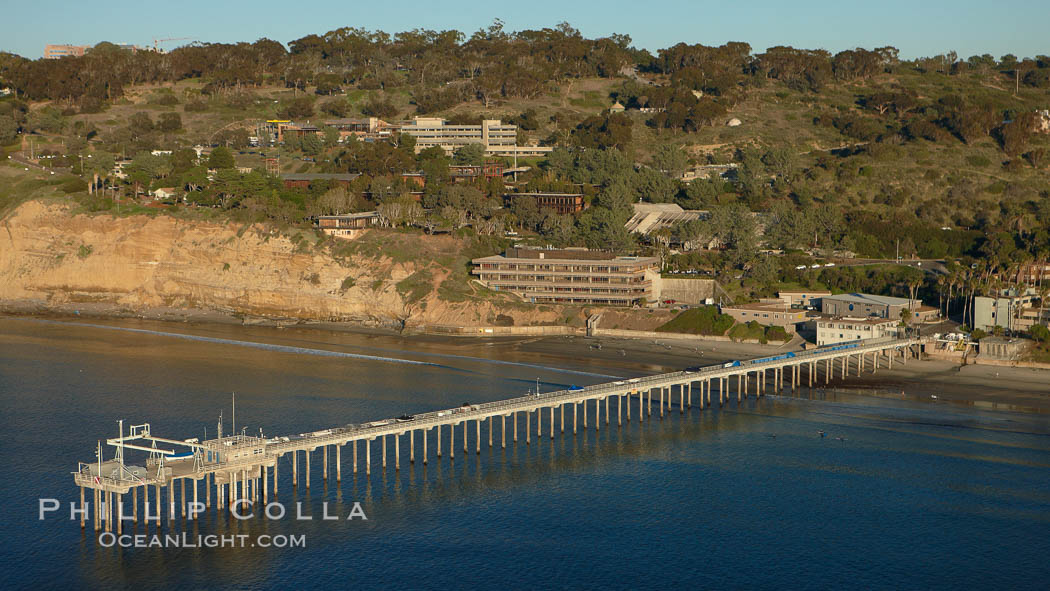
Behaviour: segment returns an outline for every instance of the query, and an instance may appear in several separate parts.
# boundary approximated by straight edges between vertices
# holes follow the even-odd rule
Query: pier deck
[[[121,519],[106,507],[117,506],[124,516],[122,496],[133,492],[132,510],[137,519],[137,491],[142,488],[144,501],[148,499],[150,486],[155,488],[158,507],[163,487],[174,500],[175,484],[180,488],[182,516],[186,516],[186,481],[190,481],[194,502],[198,502],[198,481],[203,480],[207,508],[211,506],[211,487],[214,487],[217,507],[229,507],[243,497],[267,501],[271,493],[267,474],[273,469],[273,495],[277,492],[278,460],[290,453],[294,487],[299,484],[299,452],[303,452],[307,489],[310,483],[311,453],[322,448],[322,477],[329,478],[329,455],[333,456],[337,480],[342,480],[342,448],[350,444],[353,458],[351,468],[356,474],[360,466],[357,441],[364,442],[364,472],[370,474],[373,466],[371,442],[381,438],[381,469],[387,467],[388,437],[394,438],[394,470],[400,469],[402,437],[407,436],[409,462],[416,462],[416,440],[421,444],[419,457],[425,465],[432,457],[428,447],[429,431],[434,430],[435,457],[442,457],[442,426],[450,429],[445,452],[454,459],[458,426],[464,453],[468,453],[470,431],[474,432],[474,452],[481,453],[483,422],[487,422],[488,446],[507,447],[507,419],[513,420],[512,444],[523,434],[528,444],[532,439],[532,415],[536,415],[536,437],[546,429],[550,438],[567,428],[566,410],[571,410],[571,430],[588,429],[588,415],[593,416],[593,429],[600,429],[603,406],[605,426],[615,417],[618,425],[631,418],[633,405],[640,421],[652,415],[654,398],[661,417],[675,405],[682,413],[693,406],[694,386],[698,395],[697,407],[702,410],[716,400],[720,406],[729,402],[734,392],[738,403],[752,393],[760,397],[770,388],[777,393],[785,387],[785,369],[792,389],[802,386],[803,378],[812,386],[822,378],[826,385],[835,375],[845,378],[853,372],[877,371],[882,363],[891,368],[896,356],[903,362],[918,355],[922,344],[918,338],[892,339],[887,338],[832,346],[706,366],[680,371],[519,397],[327,429],[301,435],[267,438],[235,434],[204,441],[167,439],[151,435],[148,424],[133,426],[129,435],[106,440],[117,450],[114,460],[80,463],[73,480],[81,489],[81,504],[86,490],[93,490],[95,501],[94,529],[110,528],[115,519],[119,531]],[[145,467],[125,465],[123,458],[127,448],[150,453]],[[519,416],[525,417],[525,433],[518,428]],[[170,502],[170,513],[175,516],[175,503]],[[593,415],[587,409],[593,401]]]

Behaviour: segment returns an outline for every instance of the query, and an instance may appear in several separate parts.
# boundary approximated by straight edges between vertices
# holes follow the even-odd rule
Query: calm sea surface
[[[280,465],[280,500],[291,508],[298,501],[316,520],[236,521],[212,510],[200,520],[168,529],[196,534],[306,534],[306,548],[144,549],[102,548],[68,516],[68,503],[78,498],[70,472],[93,458],[97,440],[117,435],[117,419],[151,424],[154,434],[178,438],[213,436],[220,411],[230,429],[230,392],[237,392],[237,423],[255,434],[285,435],[524,393],[538,382],[544,390],[638,374],[604,362],[527,354],[499,345],[444,346],[439,342],[406,342],[387,337],[122,321],[89,325],[0,317],[0,502],[4,588],[283,588],[786,588],[1046,588],[1050,567],[1050,425],[1047,417],[843,395],[821,400],[776,396],[701,412],[581,433],[538,438],[512,446],[492,449],[463,455],[459,429],[455,463],[446,458],[394,472],[378,470],[378,448],[371,480],[351,474],[349,448],[344,449],[343,485],[321,482],[319,452],[314,456],[312,489],[292,492],[289,458]],[[342,518],[359,501],[369,520],[320,521],[323,503]],[[61,499],[65,513],[37,520],[39,497]]]

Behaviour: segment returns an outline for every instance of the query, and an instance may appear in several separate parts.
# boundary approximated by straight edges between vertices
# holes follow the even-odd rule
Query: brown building
[[[89,46],[82,46],[63,44],[46,44],[43,59],[58,59],[64,57],[79,57],[84,55]]]
[[[318,228],[329,235],[336,236],[352,236],[354,231],[368,228],[380,224],[380,215],[375,211],[363,212],[350,214],[318,216],[317,222]]]
[[[509,201],[521,197],[529,198],[534,200],[538,209],[551,209],[560,214],[573,214],[581,212],[585,207],[583,195],[578,193],[561,193],[529,192],[527,193],[510,193],[504,194],[504,200]]]
[[[786,304],[779,300],[753,303],[720,306],[720,312],[731,316],[738,322],[745,323],[754,321],[767,326],[781,326],[789,333],[795,333],[797,324],[807,321],[805,310],[790,309]]]
[[[347,137],[352,135],[360,139],[383,139],[389,137],[392,126],[386,122],[375,117],[367,118],[345,118],[325,120],[323,125],[334,128],[339,132],[341,142]]]
[[[519,248],[509,248],[504,255],[496,255],[472,260],[473,272],[489,289],[512,292],[533,303],[565,303],[625,306],[658,301],[660,294],[661,282],[658,257],[630,257],[583,249],[543,250]]]
[[[320,181],[336,181],[347,186],[360,175],[355,173],[348,173],[344,174],[336,173],[294,173],[282,175],[281,178],[286,188],[291,188],[308,189],[312,185]]]
[[[503,164],[498,162],[487,162],[482,165],[449,165],[449,171],[450,177],[453,182],[465,182],[480,178],[502,178],[505,168]]]

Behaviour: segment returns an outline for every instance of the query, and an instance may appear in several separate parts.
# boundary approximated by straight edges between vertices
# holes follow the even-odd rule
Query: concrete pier
[[[286,453],[291,455],[293,489],[299,486],[298,452],[304,453],[306,488],[310,490],[311,451],[322,448],[322,480],[326,485],[329,477],[328,446],[335,446],[336,481],[341,483],[341,445],[352,444],[353,474],[358,472],[357,441],[365,442],[365,473],[371,475],[371,441],[380,439],[382,469],[387,467],[387,436],[393,436],[395,471],[400,471],[400,436],[409,437],[409,462],[415,462],[415,431],[421,431],[423,465],[428,463],[428,431],[435,429],[437,458],[441,458],[441,426],[449,426],[449,457],[454,460],[456,425],[463,425],[463,452],[469,451],[468,424],[474,422],[475,454],[481,454],[481,423],[487,419],[489,447],[494,446],[494,417],[500,417],[502,449],[507,447],[507,416],[512,418],[514,443],[518,438],[518,413],[525,413],[526,443],[531,444],[531,415],[537,413],[536,436],[542,437],[543,409],[547,409],[548,436],[555,438],[555,407],[560,417],[560,432],[565,433],[565,406],[572,404],[573,435],[579,432],[579,404],[583,405],[583,428],[588,427],[588,403],[594,400],[596,433],[600,430],[604,405],[606,426],[611,423],[610,397],[616,396],[617,426],[621,426],[625,403],[628,423],[631,418],[631,397],[637,395],[639,420],[651,414],[655,388],[662,419],[677,401],[681,415],[692,406],[693,384],[699,384],[698,407],[710,406],[713,380],[717,380],[719,406],[730,402],[730,381],[735,375],[738,405],[747,397],[751,372],[755,375],[755,395],[763,397],[771,386],[776,393],[784,388],[784,370],[790,371],[793,391],[801,385],[803,365],[810,388],[818,382],[822,368],[826,385],[837,369],[843,380],[850,374],[850,361],[855,355],[857,376],[867,369],[875,374],[885,358],[889,368],[897,356],[903,362],[922,353],[920,339],[879,339],[786,353],[765,358],[719,364],[688,371],[682,371],[496,401],[337,428],[291,437],[269,438],[241,434],[205,440],[153,437],[148,424],[133,426],[130,435],[106,440],[107,445],[152,453],[148,461],[134,473],[119,469],[119,459],[80,463],[73,482],[80,488],[81,506],[86,506],[87,490],[91,488],[94,501],[80,516],[81,527],[86,528],[89,509],[95,530],[121,530],[127,496],[130,492],[130,521],[138,522],[138,487],[143,487],[144,521],[161,520],[163,488],[167,488],[167,512],[170,523],[176,519],[176,501],[180,517],[187,518],[186,478],[192,479],[193,508],[199,504],[198,480],[204,479],[205,506],[211,508],[211,486],[215,487],[217,509],[231,509],[239,499],[269,502],[269,466],[273,467],[273,497],[278,495],[278,462]],[[156,504],[150,503],[149,486],[156,490]],[[176,453],[178,447],[191,449],[191,454]]]

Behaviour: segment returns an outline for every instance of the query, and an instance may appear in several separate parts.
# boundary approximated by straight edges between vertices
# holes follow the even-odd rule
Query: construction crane
[[[159,53],[159,43],[171,41],[190,40],[195,38],[189,37],[182,37],[178,38],[162,38],[164,39],[153,38],[154,46],[154,51]]]

